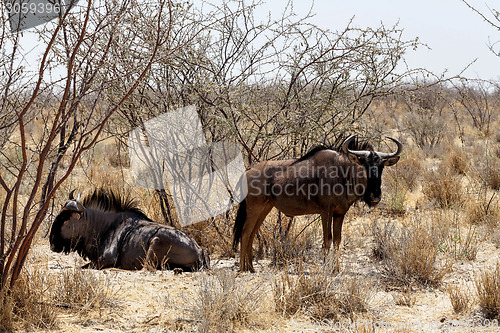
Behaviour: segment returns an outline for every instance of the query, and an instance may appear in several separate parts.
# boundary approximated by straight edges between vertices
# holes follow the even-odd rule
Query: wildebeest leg
[[[336,248],[336,250],[338,250],[340,246],[341,238],[342,227],[344,218],[345,215],[335,214],[333,216],[333,241]]]
[[[253,240],[260,226],[269,212],[273,206],[271,203],[267,203],[260,209],[251,209],[247,202],[247,218],[244,225],[241,238],[240,263],[240,271],[246,271],[255,272],[252,262],[253,252],[252,243],[253,245]]]
[[[323,230],[324,246],[326,253],[328,253],[330,249],[332,242],[332,212],[329,211],[331,210],[327,210],[322,213],[321,214],[322,224]]]
[[[155,271],[159,265],[158,260],[158,251],[161,246],[161,240],[157,235],[150,240],[143,268],[150,271]]]

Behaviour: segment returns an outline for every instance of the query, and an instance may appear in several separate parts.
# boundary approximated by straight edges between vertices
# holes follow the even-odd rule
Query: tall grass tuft
[[[192,319],[199,323],[197,328],[199,332],[221,332],[234,331],[243,327],[254,327],[258,326],[257,319],[263,306],[263,299],[266,292],[261,280],[238,278],[234,272],[222,270],[214,270],[211,275],[203,276],[200,284],[193,299],[189,301],[187,309]]]
[[[446,289],[450,299],[454,312],[454,313],[459,314],[465,313],[470,307],[470,301],[471,301],[469,293],[465,291],[460,287],[456,285],[452,285]]]
[[[374,250],[375,258],[379,261],[381,273],[390,285],[399,288],[407,288],[416,284],[425,285],[439,285],[444,277],[451,269],[451,263],[441,259],[439,256],[440,252],[439,247],[445,236],[443,231],[439,225],[431,221],[423,221],[419,216],[413,216],[405,227],[387,219],[381,226],[373,221],[371,226],[372,232],[375,242],[375,248]]]
[[[500,263],[497,263],[495,268],[479,272],[476,276],[474,280],[477,292],[480,307],[487,319],[500,319]]]
[[[282,314],[293,316],[299,312],[316,320],[339,320],[343,317],[353,319],[356,314],[368,312],[368,302],[371,296],[371,288],[366,281],[356,276],[349,276],[345,274],[336,274],[336,259],[330,256],[324,265],[313,266],[307,271],[302,264],[297,266],[295,274],[290,274],[287,270],[275,280],[274,297],[276,310]]]
[[[447,167],[445,165],[441,164],[437,170],[432,170],[427,172],[425,178],[425,182],[422,190],[425,197],[437,206],[441,208],[450,208],[462,203],[462,188],[460,176],[453,172]]]

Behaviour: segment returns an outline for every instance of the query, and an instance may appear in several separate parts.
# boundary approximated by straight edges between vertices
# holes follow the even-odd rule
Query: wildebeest
[[[240,271],[254,271],[252,263],[252,244],[256,233],[270,210],[275,207],[287,216],[294,216],[310,214],[321,214],[324,246],[328,252],[332,243],[332,221],[333,223],[333,241],[337,249],[340,245],[342,225],[346,212],[355,201],[362,200],[370,206],[378,204],[381,199],[381,177],[384,166],[391,166],[398,162],[403,145],[394,138],[387,137],[397,144],[397,151],[389,154],[374,151],[372,145],[354,140],[357,135],[351,135],[335,150],[324,147],[316,147],[299,159],[295,159],[260,162],[246,171],[248,193],[238,210],[234,228],[233,246],[235,251],[241,239],[240,260]]]
[[[203,267],[208,268],[209,264],[208,254],[190,237],[179,229],[153,222],[138,208],[134,200],[129,197],[117,195],[112,191],[98,189],[82,200],[73,198],[73,191],[69,194],[69,199],[55,219],[51,228],[50,237],[51,250],[57,252],[63,252],[67,254],[72,251],[77,251],[84,259],[89,259],[90,263],[85,266],[99,269],[111,267],[134,270],[138,269],[181,268],[187,271],[197,270]]]

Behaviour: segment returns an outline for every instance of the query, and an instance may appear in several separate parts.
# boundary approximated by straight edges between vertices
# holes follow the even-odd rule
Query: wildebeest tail
[[[233,250],[236,251],[239,242],[242,234],[243,228],[246,218],[246,199],[244,199],[240,204],[237,214],[233,231]]]

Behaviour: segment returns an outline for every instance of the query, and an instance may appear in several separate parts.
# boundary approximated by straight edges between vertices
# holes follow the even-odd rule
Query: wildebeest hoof
[[[181,268],[174,268],[174,275],[179,275],[183,273],[183,269]]]

